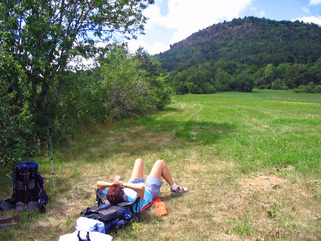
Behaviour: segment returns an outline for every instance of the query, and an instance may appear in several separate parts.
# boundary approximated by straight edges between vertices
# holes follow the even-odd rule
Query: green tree
[[[37,143],[37,140],[33,138],[28,128],[32,123],[29,117],[30,115],[27,108],[23,104],[21,97],[22,92],[27,96],[27,87],[26,76],[21,65],[10,55],[9,55],[2,49],[0,49],[0,104],[0,165],[15,161],[16,160],[20,160],[26,153],[31,151],[28,141],[35,143]],[[17,82],[8,82],[7,79],[15,79],[19,80],[19,86]]]
[[[170,77],[173,88],[176,94],[183,95],[181,94],[186,94],[188,93],[188,89],[186,85],[187,82],[186,81],[189,76],[189,74],[187,70],[182,70],[184,71],[172,74],[171,75]]]
[[[199,71],[196,71],[195,73],[187,78],[187,86],[189,93],[198,94],[206,93],[206,77],[204,73]]]
[[[298,87],[301,85],[307,85],[313,79],[312,74],[309,70],[308,66],[304,64],[292,64],[287,70],[286,75],[288,79],[287,82],[291,82],[293,87]]]
[[[102,78],[98,80],[95,88],[94,95],[98,97],[101,101],[101,111],[111,118],[134,116],[158,109],[162,109],[170,100],[170,93],[169,89],[161,75],[152,75],[154,71],[158,72],[154,66],[145,63],[153,60],[148,61],[149,56],[144,54],[146,58],[142,63],[139,57],[142,53],[137,53],[136,56],[129,54],[127,49],[120,47],[111,50],[102,66]],[[147,65],[151,68],[146,68]],[[154,64],[158,66],[155,62]]]
[[[0,79],[4,86],[1,90],[0,95],[10,99],[7,103],[8,112],[11,119],[16,115],[23,115],[23,119],[29,119],[29,126],[24,128],[29,130],[33,143],[47,137],[47,127],[57,125],[57,116],[61,115],[59,105],[59,101],[62,91],[71,83],[63,81],[68,79],[64,75],[71,60],[78,56],[82,56],[86,58],[98,56],[102,49],[95,47],[97,42],[134,38],[143,32],[146,19],[141,12],[150,4],[152,4],[154,0],[71,0],[55,0],[51,1],[41,0],[5,0],[0,2],[0,50],[1,54],[0,71]],[[21,74],[17,74],[18,69],[25,77],[21,78]]]
[[[138,60],[140,64],[139,69],[145,71],[145,80],[148,82],[153,93],[151,96],[151,102],[155,105],[158,110],[162,109],[170,102],[171,96],[171,91],[167,83],[163,73],[164,72],[161,66],[159,60],[154,57],[150,56],[147,52],[142,49],[144,48],[139,48],[136,52],[134,58]]]
[[[266,83],[271,84],[276,78],[276,67],[272,64],[268,64],[265,68],[264,74],[263,78],[264,78]]]
[[[230,85],[230,89],[234,91],[247,92],[252,92],[252,90],[254,86],[254,81],[252,78],[252,76],[244,72],[241,73],[233,76],[233,79]]]
[[[215,74],[215,82],[214,86],[216,90],[221,91],[225,91],[229,90],[230,84],[232,80],[232,76],[228,73],[220,68],[218,68]]]
[[[283,80],[285,79],[286,75],[286,70],[290,67],[290,63],[282,63],[278,65],[276,69],[276,74],[277,78],[279,78]]]
[[[321,85],[321,58],[319,58],[310,68],[310,70],[313,80],[316,85]]]

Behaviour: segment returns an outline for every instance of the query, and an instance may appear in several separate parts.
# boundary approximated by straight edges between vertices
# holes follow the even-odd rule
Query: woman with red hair
[[[110,203],[115,204],[125,201],[129,202],[135,200],[136,196],[141,197],[137,206],[136,212],[140,212],[144,207],[150,204],[153,200],[159,196],[160,192],[160,188],[162,185],[161,177],[163,177],[168,184],[170,185],[171,195],[183,194],[183,193],[187,192],[187,188],[183,188],[177,185],[173,180],[170,172],[164,160],[160,160],[156,161],[150,173],[147,177],[145,183],[143,178],[144,166],[142,159],[137,159],[134,166],[131,177],[128,183],[124,183],[119,176],[116,176],[113,183],[106,182],[102,181],[97,181],[97,187],[102,191],[107,188],[110,188],[107,192],[107,198]]]

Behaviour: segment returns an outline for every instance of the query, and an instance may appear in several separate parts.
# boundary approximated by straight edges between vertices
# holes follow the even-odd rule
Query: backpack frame
[[[45,212],[46,205],[48,202],[48,197],[46,193],[43,188],[44,181],[39,172],[38,171],[38,164],[35,162],[20,162],[17,166],[13,168],[13,172],[11,177],[12,185],[13,192],[11,198],[4,200],[1,204],[1,208],[8,210],[15,209],[18,211],[22,211],[26,209],[30,210],[34,210],[38,209],[41,213]]]

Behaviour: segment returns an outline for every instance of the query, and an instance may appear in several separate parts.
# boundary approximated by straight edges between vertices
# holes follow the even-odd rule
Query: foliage
[[[1,46],[0,53],[1,58],[0,65],[0,127],[0,142],[1,140],[0,151],[1,155],[0,164],[4,164],[5,161],[10,162],[15,160],[19,160],[28,152],[32,151],[29,145],[30,143],[38,144],[38,140],[34,139],[28,128],[33,124],[30,117],[31,115],[26,104],[22,101],[23,94],[28,95],[26,76],[21,65],[14,59],[12,55],[8,55],[4,50],[6,46],[5,44]],[[7,80],[14,79],[18,81],[12,82]]]
[[[65,72],[62,88],[60,95],[58,108],[58,114],[55,119],[56,133],[57,138],[65,138],[76,133],[78,127],[83,124],[96,123],[127,117],[133,117],[157,110],[163,109],[171,100],[171,92],[161,73],[160,64],[150,56],[142,50],[134,55],[129,53],[125,47],[119,46],[109,47],[109,53],[104,57],[101,56],[99,61],[101,66],[87,71],[81,70],[74,72]],[[138,57],[138,55],[145,55],[144,62],[150,64],[148,69]]]
[[[148,54],[141,50],[138,51],[134,57],[124,48],[119,47],[112,50],[107,56],[106,60],[102,62],[101,77],[96,83],[95,92],[95,96],[98,96],[103,101],[101,109],[102,113],[107,113],[113,118],[115,117],[130,116],[137,114],[142,114],[152,110],[161,109],[170,102],[170,94],[169,89],[164,82],[164,78],[158,73],[160,65],[153,61]]]
[[[169,81],[177,94],[196,93],[206,93],[201,89],[204,84],[204,79],[197,72],[201,71],[206,76],[205,82],[214,87],[218,91],[250,91],[255,87],[273,89],[292,89],[312,82],[316,85],[320,84],[321,79],[321,28],[314,24],[306,24],[302,22],[276,21],[251,17],[246,17],[242,19],[234,19],[233,21],[216,24],[193,34],[185,40],[171,45],[171,49],[158,55],[163,67],[170,72]],[[244,78],[249,80],[244,86]],[[198,75],[200,79],[196,80]]]
[[[94,44],[100,41],[134,38],[143,31],[146,20],[142,13],[148,4],[152,4],[154,0],[123,0],[109,1],[105,0],[77,1],[70,0],[66,1],[24,0],[20,1],[1,1],[0,6],[0,47],[1,115],[2,120],[1,141],[1,162],[6,163],[17,160],[29,153],[46,140],[48,127],[52,127],[60,132],[65,132],[59,127],[66,126],[63,122],[70,118],[64,111],[69,108],[67,99],[75,100],[81,96],[61,96],[69,89],[73,95],[84,94],[94,99],[89,90],[92,84],[82,83],[78,86],[75,80],[69,78],[74,75],[68,73],[69,63],[77,56],[82,56],[86,58],[95,57],[106,51],[106,48],[99,48]],[[73,116],[87,116],[84,112],[71,114]],[[78,106],[78,101],[76,110],[87,108]]]
[[[314,89],[316,93],[321,93],[321,84],[318,84],[317,87],[316,85]]]
[[[182,70],[181,72],[173,71],[168,78],[173,88],[177,94],[184,94],[188,93],[197,94],[209,94],[214,93],[217,91],[230,91],[251,92],[254,86],[253,75],[250,71],[251,69],[249,66],[236,63],[233,61],[227,62],[219,61],[212,65],[208,62],[201,65],[197,68],[196,67],[192,67],[186,70]]]
[[[154,107],[159,110],[163,109],[166,105],[170,103],[171,99],[172,90],[170,88],[168,84],[167,79],[159,61],[157,58],[151,56],[147,53],[141,48],[139,48],[136,53],[134,57],[140,63],[138,68],[140,73],[144,73],[145,77],[144,78],[149,86],[149,94],[151,102]]]
[[[302,85],[298,86],[298,88],[293,89],[293,92],[296,93],[321,93],[321,85],[319,85],[315,86],[313,82],[311,82],[306,85]]]

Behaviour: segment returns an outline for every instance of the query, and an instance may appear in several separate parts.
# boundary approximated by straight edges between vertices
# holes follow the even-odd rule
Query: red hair
[[[119,203],[122,202],[126,201],[124,197],[124,192],[121,186],[114,184],[112,185],[111,185],[108,191],[106,196],[108,201],[112,204],[114,205]]]

